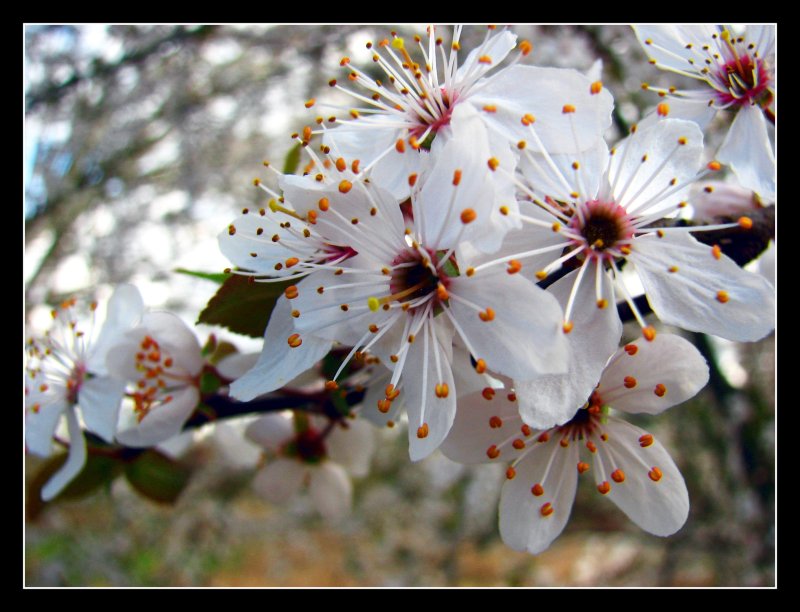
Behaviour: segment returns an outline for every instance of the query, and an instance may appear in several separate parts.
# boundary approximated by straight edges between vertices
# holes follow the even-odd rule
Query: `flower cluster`
[[[71,302],[53,313],[63,329],[31,344],[27,409],[28,448],[38,454],[49,454],[59,418],[67,416],[70,458],[42,494],[52,499],[79,472],[86,455],[77,407],[85,428],[109,442],[138,448],[156,445],[180,433],[191,418],[204,410],[271,412],[249,426],[246,436],[264,449],[264,463],[252,484],[268,501],[285,502],[306,484],[320,514],[339,518],[350,509],[352,489],[348,474],[365,475],[374,444],[366,422],[392,426],[406,421],[410,459],[419,462],[438,450],[459,463],[509,462],[500,505],[500,535],[509,546],[536,554],[546,549],[566,525],[580,476],[591,469],[599,493],[612,499],[640,528],[662,537],[678,530],[689,515],[687,486],[666,450],[652,435],[619,418],[615,412],[657,414],[696,395],[709,379],[705,360],[688,340],[655,327],[662,325],[743,342],[759,340],[774,330],[775,288],[763,277],[743,269],[707,236],[752,230],[755,221],[738,194],[727,218],[710,221],[689,211],[714,208],[693,190],[705,179],[729,167],[756,201],[774,198],[774,156],[765,120],[775,120],[774,28],[748,28],[739,35],[729,28],[641,26],[634,30],[655,65],[698,79],[708,86],[705,92],[646,87],[662,96],[655,110],[617,143],[606,142],[615,102],[598,73],[529,65],[532,43],[490,26],[482,43],[463,57],[460,26],[449,35],[432,25],[412,42],[397,35],[367,45],[381,79],[341,58],[345,78],[330,80],[333,95],[357,101],[344,117],[321,117],[295,137],[307,158],[302,174],[277,172],[256,184],[267,195],[263,208],[246,209],[219,233],[219,248],[232,264],[228,281],[273,287],[262,352],[252,358],[235,355],[217,364],[207,360],[194,334],[170,313],[147,312],[133,288],[118,288],[97,343],[89,344],[71,316]],[[721,108],[738,112],[716,155],[706,152],[703,129]],[[638,338],[623,340],[623,319],[634,321]],[[308,100],[307,109],[325,107],[325,101]]]

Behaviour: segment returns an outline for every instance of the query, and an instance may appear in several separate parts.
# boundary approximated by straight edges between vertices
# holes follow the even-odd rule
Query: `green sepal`
[[[154,501],[164,503],[174,503],[187,485],[191,475],[191,469],[183,463],[176,461],[153,449],[147,449],[134,459],[125,465],[124,472],[126,479],[138,493]]]

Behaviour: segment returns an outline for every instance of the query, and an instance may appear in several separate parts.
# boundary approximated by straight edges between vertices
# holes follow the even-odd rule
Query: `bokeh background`
[[[462,467],[437,454],[417,464],[409,463],[405,433],[381,430],[370,475],[356,482],[353,514],[335,525],[320,519],[303,497],[288,506],[271,506],[249,490],[258,455],[230,430],[198,432],[198,443],[182,451],[182,459],[194,469],[189,485],[175,504],[158,504],[136,494],[123,479],[87,498],[57,502],[43,509],[25,504],[24,582],[28,586],[767,586],[775,585],[775,337],[745,345],[689,334],[710,361],[713,379],[699,396],[655,419],[643,417],[636,421],[663,439],[686,478],[692,506],[686,526],[667,540],[643,533],[587,482],[583,482],[568,527],[547,553],[535,557],[506,548],[497,534],[497,502],[504,475],[499,466]],[[329,112],[321,102],[350,105],[326,85],[331,78],[341,78],[340,58],[346,55],[366,70],[374,70],[364,43],[384,39],[393,28],[403,35],[424,34],[424,26],[302,25],[27,25],[24,29],[24,201],[26,334],[39,333],[48,324],[50,306],[70,296],[107,298],[118,282],[136,283],[149,307],[176,311],[191,325],[215,290],[214,283],[174,272],[179,268],[219,272],[229,264],[217,249],[216,237],[242,208],[264,205],[264,193],[252,186],[255,177],[270,181],[263,159],[281,165],[294,144],[289,135]],[[528,63],[588,70],[598,58],[603,61],[603,82],[616,99],[612,142],[658,100],[639,85],[681,85],[681,79],[650,67],[630,28],[623,26],[514,25],[513,31],[534,44]],[[247,351],[260,350],[260,342],[199,325],[195,327],[202,342],[211,332]],[[465,27],[461,48],[470,49],[482,41],[486,27]],[[721,115],[706,139],[713,149],[730,119]],[[34,477],[42,461],[26,456],[26,482]],[[310,111],[303,104],[311,97],[318,101]]]

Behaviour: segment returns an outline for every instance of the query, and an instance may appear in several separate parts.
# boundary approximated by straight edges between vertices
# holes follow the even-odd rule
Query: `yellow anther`
[[[561,228],[562,227],[560,223],[556,222],[554,222],[551,227],[551,230],[554,232],[559,232]]]
[[[535,273],[535,275],[540,281],[545,279],[547,276],[547,272],[543,271],[545,270],[540,270]]]
[[[578,169],[579,171],[580,166],[579,162],[576,161],[572,163],[572,168],[577,171]]]
[[[445,287],[440,282],[437,286],[436,292],[437,298],[441,301],[447,300],[450,297]]]
[[[630,255],[631,251],[631,247],[626,245],[621,247],[620,248],[620,252],[624,255]]]
[[[673,266],[675,265],[668,267],[668,272],[673,273],[677,273],[679,270],[678,266]]]
[[[502,215],[507,216],[509,212],[509,210],[507,206],[503,205],[499,207],[499,211]]]
[[[397,37],[392,40],[391,45],[394,48],[399,50],[404,49],[404,39],[401,37]]]
[[[232,225],[229,225],[228,231],[229,235],[235,235],[236,231],[236,230],[235,226],[231,224]]]
[[[374,312],[378,310],[380,307],[380,300],[373,296],[372,296],[368,298],[367,303],[370,310]]]

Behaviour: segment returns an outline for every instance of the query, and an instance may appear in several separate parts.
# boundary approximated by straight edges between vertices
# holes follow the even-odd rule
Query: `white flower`
[[[106,319],[97,337],[93,338],[94,321],[87,332],[76,318],[74,311],[76,300],[69,300],[53,311],[54,325],[41,341],[33,340],[29,341],[26,386],[26,444],[29,451],[40,456],[48,456],[52,453],[53,437],[63,417],[67,420],[69,440],[69,454],[67,460],[42,489],[42,497],[46,502],[55,497],[81,471],[86,460],[86,445],[77,412],[78,407],[85,427],[108,442],[113,441],[124,385],[108,375],[105,363],[106,356],[115,339],[138,322],[144,310],[142,299],[137,289],[129,285],[120,285],[109,300]]]
[[[598,93],[604,104],[596,106],[596,116],[582,115],[586,123],[577,126],[579,148],[590,147],[610,124],[612,97],[597,86],[593,92],[589,79],[572,70],[516,65],[517,61],[530,53],[532,46],[527,40],[520,43],[520,51],[511,64],[491,74],[516,46],[516,36],[506,29],[496,32],[490,27],[481,46],[471,51],[459,67],[461,26],[455,26],[449,52],[434,26],[429,26],[427,45],[421,37],[414,37],[420,56],[419,61],[414,61],[412,45],[396,35],[375,45],[369,44],[374,60],[386,73],[386,81],[375,80],[351,64],[347,57],[340,62],[349,72],[349,80],[366,92],[349,91],[334,80],[331,85],[349,94],[365,106],[349,110],[350,119],[335,118],[336,128],[327,130],[322,122],[326,143],[337,153],[349,159],[359,159],[364,170],[370,170],[372,179],[401,199],[408,196],[407,176],[418,171],[422,151],[433,136],[432,151],[442,146],[457,132],[452,121],[455,108],[470,107],[481,119],[470,127],[471,132],[482,130],[490,140],[499,134],[512,139],[519,131],[520,116],[532,113],[553,127],[541,134],[549,150],[554,153],[569,152],[574,143],[560,135],[570,122],[561,116],[560,111],[565,95],[578,105],[586,98]]]
[[[285,413],[273,413],[261,417],[247,428],[246,436],[265,450],[271,457],[266,466],[260,470],[252,483],[257,492],[273,503],[287,503],[305,485],[318,512],[325,518],[336,519],[347,515],[352,503],[352,484],[349,476],[364,476],[368,473],[370,460],[375,448],[372,426],[360,420],[329,421],[324,418],[297,413],[293,419]]]
[[[507,471],[500,502],[500,533],[505,543],[515,549],[537,554],[548,548],[567,523],[575,497],[579,474],[592,471],[599,494],[608,497],[636,524],[650,533],[661,536],[671,535],[683,525],[688,515],[689,498],[683,478],[666,450],[651,434],[608,413],[610,408],[621,412],[655,414],[694,396],[708,381],[708,368],[703,358],[691,343],[677,336],[663,334],[651,342],[638,340],[619,349],[611,358],[588,402],[565,424],[545,430],[534,430],[522,421],[517,410],[516,393],[489,389],[463,400],[449,437],[442,445],[442,451],[453,460],[465,463],[513,461]],[[584,461],[586,452],[591,458],[591,465]]]
[[[737,114],[717,155],[719,161],[731,167],[743,185],[769,200],[775,197],[775,159],[765,118],[775,124],[775,27],[771,25],[749,25],[738,35],[730,27],[706,25],[640,25],[635,27],[637,37],[656,66],[702,81],[708,86],[703,89],[683,91],[673,89],[665,90],[645,86],[669,98],[672,116],[695,120],[704,128],[720,108],[734,110]]]
[[[500,256],[475,266],[476,272],[502,264],[518,266],[530,279],[541,280],[563,265],[579,268],[558,281],[572,287],[565,310],[565,333],[573,329],[573,312],[577,320],[589,316],[576,311],[606,307],[615,305],[615,288],[625,298],[647,337],[653,336],[654,330],[646,325],[624,284],[619,281],[622,264],[631,264],[637,273],[654,313],[665,323],[738,341],[754,341],[766,336],[774,327],[774,292],[764,280],[740,268],[716,246],[709,247],[698,242],[688,232],[736,227],[737,223],[688,227],[660,227],[665,219],[669,224],[684,206],[689,186],[720,166],[712,161],[704,172],[697,174],[703,149],[702,135],[696,123],[675,119],[663,119],[634,132],[609,153],[604,144],[582,155],[550,155],[539,146],[535,126],[530,124],[530,139],[524,144],[520,167],[524,179],[516,181],[527,200],[520,202],[520,218],[527,226],[517,234],[509,234]],[[595,286],[595,300],[576,299],[583,282]],[[737,224],[746,229],[753,225],[750,219],[742,216]],[[577,112],[573,106],[564,112]]]
[[[335,266],[322,267],[287,290],[268,326],[286,332],[292,323],[295,331],[273,345],[286,344],[299,349],[316,337],[354,347],[334,378],[334,382],[352,356],[373,352],[393,373],[383,401],[390,403],[403,391],[409,416],[410,455],[414,461],[425,457],[437,447],[450,427],[456,406],[452,359],[455,341],[467,349],[481,370],[487,369],[525,380],[566,370],[566,343],[560,331],[561,312],[555,298],[524,279],[497,268],[480,274],[458,264],[458,247],[485,231],[493,201],[493,188],[488,176],[488,145],[478,132],[476,138],[455,137],[442,148],[442,154],[429,158],[433,165],[411,194],[412,219],[405,219],[394,198],[371,182],[359,181],[343,191],[334,187],[312,193],[324,201],[316,221],[333,243],[347,244],[358,254]],[[276,313],[291,310],[292,316],[275,322]],[[470,110],[455,109],[471,121]],[[267,341],[264,354],[273,350]]]
[[[133,447],[153,446],[167,440],[180,433],[184,424],[196,407],[200,398],[198,378],[204,364],[199,343],[195,335],[178,316],[166,312],[152,312],[144,315],[138,325],[124,334],[112,347],[106,360],[109,374],[127,385],[127,401],[123,404],[116,438],[120,443]]]

